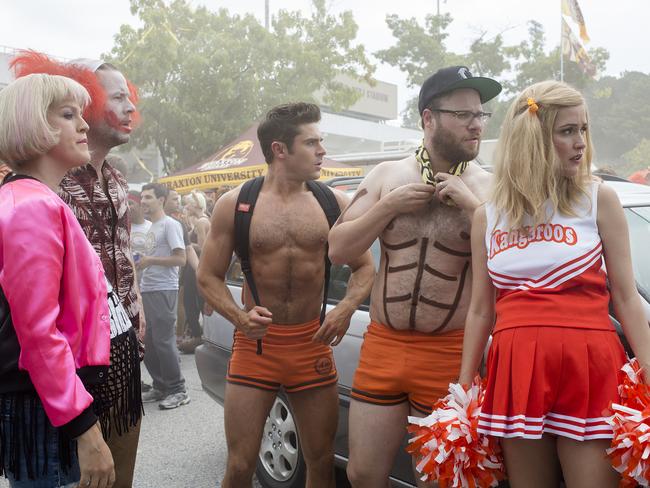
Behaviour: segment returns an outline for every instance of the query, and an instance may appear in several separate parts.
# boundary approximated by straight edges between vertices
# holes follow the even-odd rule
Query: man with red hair
[[[134,124],[138,119],[136,110],[137,96],[135,89],[115,66],[99,61],[82,59],[66,63],[57,62],[42,54],[27,50],[15,57],[11,63],[17,78],[33,73],[55,74],[72,78],[84,86],[91,96],[92,102],[83,114],[89,126],[87,137],[91,158],[90,163],[70,171],[60,184],[59,196],[70,206],[89,240],[101,259],[107,279],[127,312],[133,326],[126,331],[113,326],[113,317],[111,313],[111,365],[102,390],[95,398],[95,408],[100,418],[103,434],[114,458],[116,477],[114,488],[129,488],[132,484],[142,413],[142,404],[140,386],[139,347],[144,327],[140,322],[142,315],[134,278],[134,269],[130,245],[130,228],[128,212],[128,186],[123,175],[106,161],[107,155],[112,148],[128,142]]]

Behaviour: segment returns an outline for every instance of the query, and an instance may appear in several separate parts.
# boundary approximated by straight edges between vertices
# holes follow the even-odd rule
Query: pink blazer
[[[0,283],[9,303],[13,323],[20,346],[19,368],[27,371],[42,402],[47,415],[54,426],[61,426],[76,418],[91,405],[93,398],[85,389],[75,370],[84,366],[109,365],[110,329],[107,291],[102,264],[71,211],[56,194],[45,185],[33,179],[22,179],[5,184],[0,190]]]

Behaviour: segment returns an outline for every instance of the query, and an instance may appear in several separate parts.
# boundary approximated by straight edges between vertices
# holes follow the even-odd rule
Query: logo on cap
[[[458,71],[459,76],[464,79],[471,78],[472,78],[472,76],[468,69],[465,67],[461,67]]]

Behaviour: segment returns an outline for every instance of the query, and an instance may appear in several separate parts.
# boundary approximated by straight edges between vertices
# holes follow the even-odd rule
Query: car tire
[[[300,447],[300,442],[294,415],[285,393],[281,391],[278,395],[272,407],[264,427],[262,440],[257,462],[256,473],[258,480],[264,488],[301,488],[305,486],[306,467]]]

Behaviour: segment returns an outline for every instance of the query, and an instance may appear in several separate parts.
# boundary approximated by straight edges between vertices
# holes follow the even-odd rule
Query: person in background
[[[111,487],[115,480],[113,457],[104,440],[94,408],[93,388],[105,380],[110,358],[109,300],[116,299],[108,290],[101,262],[72,212],[55,193],[68,170],[87,164],[90,159],[87,137],[89,127],[81,115],[90,101],[88,91],[68,77],[33,74],[14,81],[0,92],[0,157],[15,172],[6,177],[0,191],[0,468],[13,488]]]
[[[167,188],[160,184],[150,183],[142,186],[141,203],[145,215],[152,222],[147,239],[153,243],[150,252],[140,258],[135,266],[142,271],[141,290],[144,308],[148,323],[145,335],[145,364],[153,380],[153,389],[142,394],[144,403],[157,402],[160,409],[173,409],[191,402],[185,386],[185,380],[181,372],[174,328],[178,295],[179,270],[186,262],[185,246],[182,227],[179,222],[165,214],[164,207],[168,192]]]
[[[204,194],[206,198],[206,213],[211,216],[213,208],[218,198],[216,193],[220,190],[217,188],[213,188],[204,190]]]
[[[479,433],[500,438],[510,487],[542,488],[560,485],[561,473],[567,487],[616,488],[620,480],[606,454],[613,434],[605,414],[611,402],[619,403],[618,386],[619,369],[628,360],[608,313],[611,303],[640,364],[646,384],[650,378],[650,331],[634,281],[626,217],[614,189],[591,178],[592,149],[590,120],[583,96],[569,85],[555,81],[545,81],[526,88],[514,99],[505,117],[497,149],[493,190],[486,204],[475,211],[471,234],[473,279],[471,301],[467,317],[459,383],[468,385],[476,375],[489,335],[493,333],[487,364],[487,384],[478,424]]]
[[[200,323],[200,314],[204,307],[204,300],[198,291],[196,274],[198,262],[189,259],[182,272],[181,283],[184,291],[183,296],[186,329],[185,334],[186,338],[178,345],[180,351],[187,354],[193,353],[196,348],[202,343],[202,331]],[[184,197],[185,204],[183,209],[186,215],[186,219],[190,227],[189,237],[193,250],[199,258],[210,228],[210,221],[206,211],[206,196],[201,192],[194,190]]]
[[[141,197],[140,192],[133,190],[128,193],[129,214],[131,223],[130,230],[131,246],[133,258],[135,263],[143,256],[152,251],[153,242],[147,238],[151,226],[151,222],[145,219],[141,204]],[[141,278],[141,273],[136,270],[137,283],[139,283]]]
[[[164,205],[164,210],[167,215],[179,222],[182,228],[186,257],[186,264],[180,269],[179,276],[178,300],[177,309],[177,317],[175,330],[177,345],[182,343],[186,327],[186,319],[184,301],[184,294],[185,290],[182,278],[184,274],[184,269],[186,266],[193,266],[195,270],[198,266],[198,257],[189,237],[190,227],[187,220],[187,216],[184,214],[182,206],[182,199],[179,193],[170,189]]]

